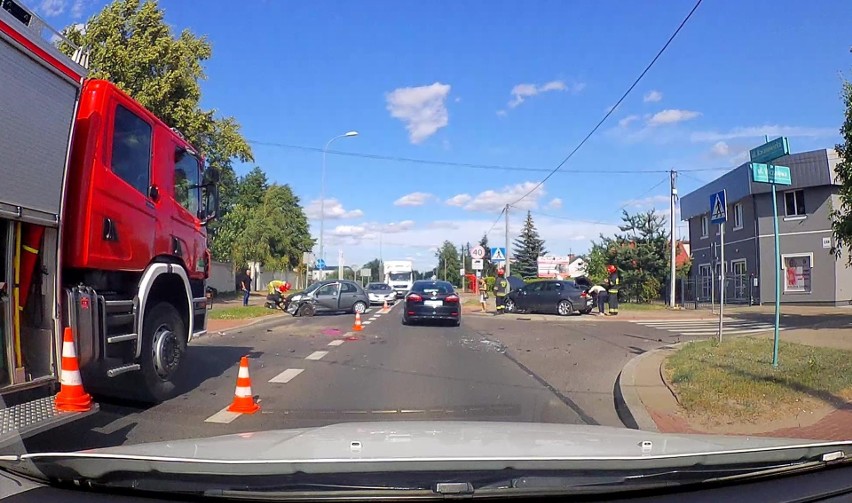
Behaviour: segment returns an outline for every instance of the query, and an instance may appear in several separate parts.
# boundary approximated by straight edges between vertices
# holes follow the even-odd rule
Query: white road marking
[[[345,340],[341,339],[337,339],[332,341],[327,344],[329,346],[338,346],[343,344]]]
[[[287,383],[300,374],[305,370],[303,369],[295,369],[291,368],[284,371],[271,379],[267,382],[274,383]]]
[[[368,325],[372,323],[371,319],[366,321],[362,322],[362,325]]]
[[[330,352],[326,351],[315,351],[306,357],[305,359],[310,360],[319,360],[325,356]]]
[[[227,410],[230,405],[204,420],[205,422],[225,424],[229,424],[242,414],[241,413],[231,412]]]

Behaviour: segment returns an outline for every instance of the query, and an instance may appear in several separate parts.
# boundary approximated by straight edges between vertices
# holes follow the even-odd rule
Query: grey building
[[[774,249],[771,187],[767,184],[751,182],[750,165],[746,163],[683,197],[680,202],[682,219],[688,221],[692,256],[691,278],[695,283],[698,297],[710,301],[711,283],[718,298],[718,276],[722,266],[713,258],[718,256],[719,226],[710,223],[710,198],[713,193],[726,189],[728,220],[725,227],[726,298],[732,302],[773,303],[775,298],[774,273]],[[832,208],[839,208],[838,184],[835,169],[840,158],[832,148],[788,155],[776,160],[774,164],[791,167],[792,186],[776,186],[781,260],[781,303],[845,305],[852,301],[852,269],[847,267],[845,257],[838,260],[830,253],[833,243],[830,215]]]

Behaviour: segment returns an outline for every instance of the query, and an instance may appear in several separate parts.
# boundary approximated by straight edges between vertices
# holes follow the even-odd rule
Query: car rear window
[[[453,293],[454,289],[450,283],[442,282],[429,282],[419,283],[419,282],[413,285],[412,292],[433,294],[434,293],[439,294],[448,294]]]

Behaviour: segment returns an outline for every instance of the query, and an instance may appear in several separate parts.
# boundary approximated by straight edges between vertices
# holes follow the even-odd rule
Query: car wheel
[[[574,310],[572,304],[567,300],[561,300],[557,305],[557,313],[561,316],[567,316],[573,314]]]
[[[516,308],[516,306],[515,302],[511,299],[507,298],[504,302],[504,308],[506,312],[515,312]]]
[[[166,302],[159,302],[150,308],[144,318],[140,364],[141,370],[138,375],[143,383],[138,389],[138,397],[144,401],[158,403],[173,397],[176,392],[175,380],[181,370],[187,343],[187,330],[180,314],[175,307]]]
[[[316,311],[315,307],[311,304],[303,304],[297,309],[298,316],[311,317],[315,315]]]
[[[367,304],[361,301],[358,301],[353,304],[352,311],[354,313],[360,314],[364,314],[366,312],[367,308]]]

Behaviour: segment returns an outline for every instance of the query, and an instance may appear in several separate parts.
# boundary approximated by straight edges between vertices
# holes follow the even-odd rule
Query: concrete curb
[[[631,359],[623,368],[616,380],[613,393],[616,411],[620,420],[629,428],[655,432],[659,431],[657,425],[648,413],[638,393],[636,383],[636,369],[642,361],[662,351],[671,351],[674,346],[667,346],[643,353]]]

